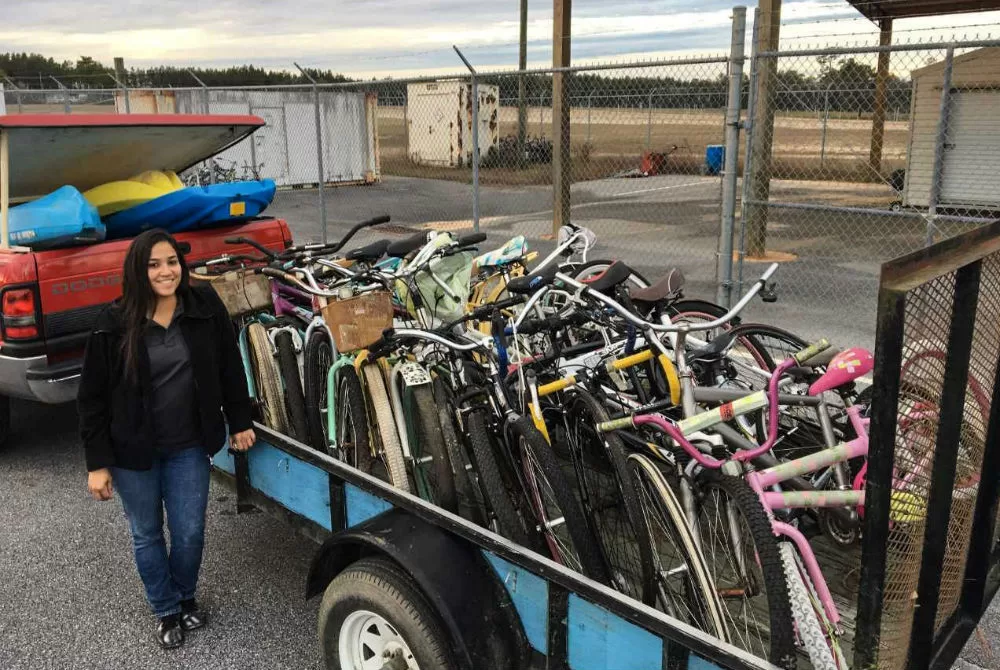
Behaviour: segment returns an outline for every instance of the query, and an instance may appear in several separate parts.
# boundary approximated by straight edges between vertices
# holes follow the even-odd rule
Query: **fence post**
[[[593,92],[588,95],[588,103],[587,126],[587,143],[589,144],[592,138],[591,125],[592,102]]]
[[[316,138],[318,178],[317,182],[319,206],[322,230],[322,243],[327,244],[328,238],[326,208],[324,189],[325,174],[324,165],[322,130],[318,84],[298,63],[293,63],[306,79],[311,82],[314,96],[314,109]]]
[[[114,68],[117,75],[113,77],[121,89],[124,100],[124,107],[126,116],[130,114],[130,103],[128,87],[126,81],[126,74],[123,57],[114,57]]]
[[[470,87],[472,99],[472,140],[473,144],[472,157],[472,163],[473,219],[473,228],[475,232],[479,232],[480,215],[479,210],[480,205],[479,198],[479,167],[480,159],[479,136],[479,99],[477,75],[476,71],[457,46],[453,45],[454,49],[471,73],[470,80]]]
[[[729,62],[729,82],[725,134],[725,154],[722,178],[722,206],[717,265],[718,288],[717,293],[719,304],[729,308],[732,302],[733,244],[738,173],[739,127],[741,108],[742,77],[745,47],[746,7],[738,6],[733,8],[731,48]]]
[[[821,138],[821,169],[825,164],[825,148],[827,137],[827,132],[829,116],[829,94],[832,81],[824,91],[824,111]]]
[[[938,125],[936,134],[928,212],[926,224],[925,246],[933,245],[936,228],[937,209],[942,183],[944,155],[950,114],[951,92],[954,52],[954,46],[947,47],[943,76]]]
[[[748,202],[751,198],[751,186],[753,165],[752,154],[755,109],[757,102],[758,33],[759,27],[759,8],[755,8],[751,42],[750,74],[749,83],[746,119],[744,123],[745,139],[744,165],[741,198],[741,222],[740,241],[738,249],[738,259],[737,282],[738,294],[743,295],[743,277],[747,218]]]
[[[72,113],[71,106],[68,89],[57,79],[53,76],[50,75],[50,78],[57,84],[59,88],[63,90],[64,94],[64,111],[67,115]]]

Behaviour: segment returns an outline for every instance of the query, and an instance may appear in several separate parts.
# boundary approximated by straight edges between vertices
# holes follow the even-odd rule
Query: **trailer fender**
[[[355,561],[367,556],[383,555],[397,563],[414,581],[437,612],[453,644],[455,658],[460,667],[510,669],[525,667],[529,654],[527,640],[520,621],[506,591],[478,548],[463,539],[397,508],[388,511],[328,538],[314,556],[307,579],[306,598],[322,594],[333,579]]]

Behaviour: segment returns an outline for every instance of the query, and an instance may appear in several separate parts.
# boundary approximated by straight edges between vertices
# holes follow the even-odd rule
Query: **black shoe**
[[[177,614],[173,614],[161,618],[157,627],[157,637],[161,646],[166,649],[171,649],[179,647],[184,644],[184,632],[181,621],[181,615]]]
[[[180,624],[184,631],[192,631],[207,625],[207,617],[205,613],[200,611],[195,600],[192,599],[181,602]]]

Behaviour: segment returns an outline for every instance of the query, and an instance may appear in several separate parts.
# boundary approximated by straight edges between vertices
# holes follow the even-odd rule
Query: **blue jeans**
[[[180,602],[194,597],[202,558],[206,509],[209,489],[210,461],[204,449],[196,447],[159,457],[149,471],[141,471],[112,468],[113,486],[121,498],[131,529],[136,565],[144,586],[148,603],[158,618],[181,612]],[[163,510],[165,506],[171,541],[168,553],[163,531]]]

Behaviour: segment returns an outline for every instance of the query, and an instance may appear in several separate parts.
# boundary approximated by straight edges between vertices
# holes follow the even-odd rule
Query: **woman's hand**
[[[231,448],[237,451],[246,451],[253,446],[256,440],[256,436],[252,428],[248,430],[233,434],[230,437],[230,442]]]
[[[88,490],[95,499],[101,501],[108,501],[112,496],[112,478],[110,470],[106,468],[88,472]]]

